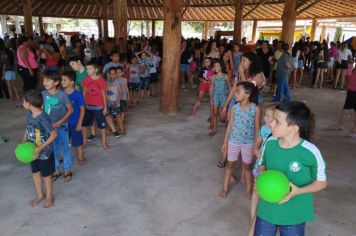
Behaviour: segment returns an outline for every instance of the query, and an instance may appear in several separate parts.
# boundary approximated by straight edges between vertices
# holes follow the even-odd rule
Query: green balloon
[[[281,201],[284,197],[286,195],[290,192],[290,187],[288,178],[281,172],[276,170],[269,170],[262,172],[258,177],[256,183],[256,188],[257,192],[262,199],[268,202],[273,203],[277,203]]]
[[[35,156],[35,151],[36,147],[33,143],[27,142],[25,142],[18,145],[15,150],[15,155],[18,161],[19,161],[26,164],[31,162],[34,160]]]

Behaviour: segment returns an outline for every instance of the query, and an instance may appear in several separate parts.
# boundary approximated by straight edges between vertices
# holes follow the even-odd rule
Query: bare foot
[[[39,196],[41,197],[37,197],[33,199],[29,202],[29,206],[32,207],[33,207],[37,205],[44,199],[43,196]]]
[[[228,193],[228,191],[222,190],[219,194],[220,197],[225,198],[227,197]]]
[[[230,183],[228,184],[232,185],[237,184],[238,181],[237,180],[233,175],[230,179]]]
[[[104,144],[102,144],[104,150],[108,150],[109,149],[109,145],[106,143]]]
[[[54,198],[52,197],[48,198],[46,198],[46,202],[43,207],[46,208],[51,208],[53,206]]]

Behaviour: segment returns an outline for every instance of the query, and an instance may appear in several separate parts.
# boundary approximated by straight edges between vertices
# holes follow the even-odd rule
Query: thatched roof
[[[79,18],[101,18],[101,0],[32,0],[32,12],[33,16],[63,17]],[[298,0],[298,19],[352,17],[356,17],[356,0]],[[193,21],[233,21],[235,12],[234,7],[234,0],[181,0],[188,4],[182,20]],[[245,0],[244,13],[244,20],[276,20],[281,19],[285,0]],[[163,19],[163,0],[128,0],[128,19],[132,20],[135,19]],[[22,0],[0,0],[0,14],[5,15],[23,15],[22,8]],[[109,18],[113,18],[113,11],[112,0],[109,0],[108,12]]]

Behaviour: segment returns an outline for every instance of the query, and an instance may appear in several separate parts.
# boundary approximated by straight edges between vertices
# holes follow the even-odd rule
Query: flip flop
[[[70,173],[66,175],[65,173],[64,176],[64,182],[68,182],[71,181],[72,177],[72,172],[70,172]]]
[[[52,174],[53,181],[55,181],[62,175],[59,171],[59,174],[54,175],[56,174]]]
[[[226,164],[226,161],[221,161],[221,159],[218,163],[218,167],[221,168],[225,168]]]
[[[78,158],[79,165],[83,166],[84,165],[88,162],[87,161],[85,158],[83,160],[79,160]]]

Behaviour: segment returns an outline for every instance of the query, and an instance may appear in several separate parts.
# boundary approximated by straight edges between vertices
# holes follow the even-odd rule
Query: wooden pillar
[[[182,9],[182,0],[163,0],[164,20],[163,43],[163,53],[162,76],[162,85],[160,103],[160,112],[168,114],[173,114],[178,111],[179,81],[179,69],[180,65],[181,45],[181,31]]]
[[[97,20],[98,32],[98,38],[101,39],[102,39],[103,34],[102,29],[102,21],[99,17]]]
[[[209,31],[209,26],[210,22],[206,21],[204,21],[203,36],[202,38],[206,40],[208,39]]]
[[[243,11],[244,1],[246,0],[235,0],[235,11],[234,28],[234,39],[235,43],[241,43],[242,24],[243,15]]]
[[[291,48],[294,40],[294,35],[296,22],[297,10],[296,11],[297,0],[286,0],[284,5],[284,9],[282,17],[282,31],[281,40],[288,44],[289,44],[290,48]]]
[[[102,0],[101,3],[101,15],[103,22],[103,38],[106,39],[108,38],[108,3],[107,1],[109,0]]]
[[[22,0],[24,16],[24,24],[25,34],[27,35],[31,35],[33,34],[32,21],[32,0]]]
[[[152,29],[151,36],[154,37],[156,36],[156,31],[155,33],[156,29],[155,27],[156,25],[156,21],[154,20],[151,21],[152,26],[151,31]]]
[[[256,42],[256,38],[257,24],[258,23],[257,20],[254,20],[253,22],[252,37],[252,42],[255,43]]]
[[[127,47],[127,0],[113,0],[114,5],[113,9],[115,22],[114,26],[116,42],[119,43],[120,51],[122,53],[126,53]],[[119,39],[122,38],[122,41]]]
[[[60,33],[61,29],[61,24],[56,24],[56,34],[58,35]]]
[[[323,25],[321,30],[320,41],[321,43],[325,38],[326,40],[326,27],[327,26]]]
[[[48,28],[48,23],[43,23],[43,30],[46,35]]]
[[[314,41],[315,40],[315,36],[317,24],[317,19],[314,18],[312,21],[312,23],[310,35],[310,41]]]
[[[39,18],[38,16],[39,31],[39,33],[41,37],[44,36],[45,32],[44,30],[43,19],[41,15]]]

